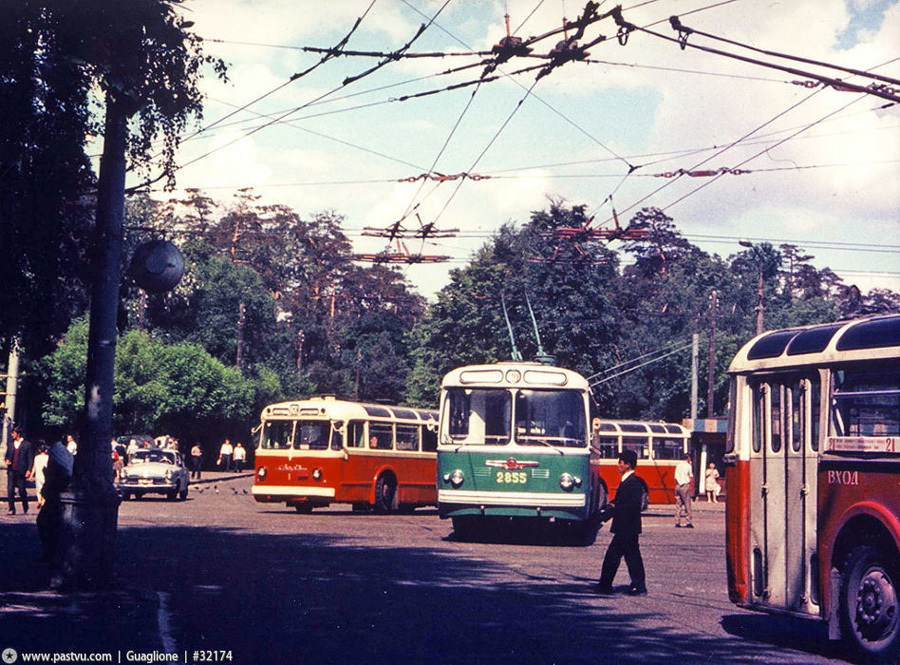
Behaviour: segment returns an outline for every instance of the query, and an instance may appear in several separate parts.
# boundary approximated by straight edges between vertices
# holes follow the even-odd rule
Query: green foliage
[[[118,340],[115,374],[114,429],[118,432],[166,432],[174,434],[192,430],[196,422],[211,424],[222,430],[232,421],[247,422],[257,393],[267,399],[278,392],[278,379],[271,372],[261,371],[256,381],[247,379],[234,369],[223,365],[198,345],[189,343],[167,344],[140,331],[131,330]],[[82,408],[84,392],[84,370],[87,352],[87,323],[84,319],[75,321],[55,351],[42,362],[42,373],[50,389],[43,416],[45,424],[71,427],[78,422]]]

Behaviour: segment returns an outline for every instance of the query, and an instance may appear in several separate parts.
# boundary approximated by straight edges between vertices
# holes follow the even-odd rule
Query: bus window
[[[801,408],[802,394],[800,383],[793,383],[789,388],[791,408],[790,412],[791,434],[791,449],[795,452],[799,452],[802,447],[802,438],[803,430],[801,416],[802,418],[802,412]]]
[[[391,424],[387,423],[379,423],[371,422],[369,425],[369,449],[389,450],[393,448],[393,428]]]
[[[780,452],[782,445],[782,417],[782,387],[776,384],[771,387],[771,414],[770,412],[771,440],[770,444],[772,452]]]
[[[631,450],[635,452],[640,460],[648,457],[648,452],[647,439],[640,437],[623,437],[622,442],[623,450]]]
[[[396,436],[396,450],[413,451],[418,450],[418,426],[412,425],[397,425]]]
[[[617,438],[613,437],[600,436],[594,439],[593,446],[597,455],[601,458],[606,459],[616,459],[618,456],[618,447]]]
[[[819,451],[820,426],[821,404],[820,406],[821,394],[820,379],[816,378],[810,381],[810,388],[811,396],[810,400],[811,408],[811,445],[812,451]]]
[[[426,452],[435,452],[437,449],[437,431],[427,426],[422,428],[422,450]]]
[[[293,445],[295,449],[314,450],[327,450],[329,444],[331,427],[329,422],[325,421],[299,421]]]
[[[510,394],[507,390],[453,389],[448,391],[449,411],[448,433],[453,441],[468,444],[508,444],[510,433]]]
[[[900,436],[900,375],[897,364],[871,369],[850,369],[834,373],[833,410],[834,433],[839,436]]]
[[[764,440],[765,406],[765,395],[766,393],[765,384],[758,384],[753,387],[753,396],[752,447],[754,452],[759,453],[762,449]]]
[[[331,450],[340,450],[344,447],[343,422],[336,421],[332,424],[331,431]]]
[[[681,439],[653,437],[652,442],[652,451],[654,459],[663,460],[680,460],[683,456],[684,452],[683,447],[683,443]]]
[[[348,448],[365,448],[365,433],[364,422],[360,421],[352,421],[348,423],[348,439],[346,444]]]
[[[265,449],[286,449],[290,447],[293,427],[293,421],[266,421],[261,438],[261,447]]]
[[[522,445],[547,444],[575,447],[585,447],[585,417],[582,395],[574,391],[542,391],[522,390],[516,396],[516,434],[518,443]]]

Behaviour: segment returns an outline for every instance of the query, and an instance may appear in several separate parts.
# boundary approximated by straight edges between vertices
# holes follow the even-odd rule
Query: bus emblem
[[[485,466],[505,469],[508,470],[516,470],[531,467],[538,467],[539,463],[536,461],[518,461],[514,458],[511,457],[506,460],[489,460],[485,461]]]

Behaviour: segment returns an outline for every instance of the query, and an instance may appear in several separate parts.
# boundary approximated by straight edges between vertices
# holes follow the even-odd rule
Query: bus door
[[[758,385],[760,413],[753,426],[763,428],[758,439],[754,433],[754,442],[758,441],[761,481],[761,491],[753,500],[759,502],[758,506],[751,506],[751,513],[761,519],[757,532],[761,539],[752,546],[755,600],[769,606],[805,613],[811,611],[811,593],[815,582],[811,573],[816,541],[815,537],[816,473],[815,434],[818,430],[818,379],[792,377],[772,377]]]

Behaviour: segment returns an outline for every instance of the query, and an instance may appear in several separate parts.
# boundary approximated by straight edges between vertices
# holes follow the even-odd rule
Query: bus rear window
[[[654,459],[663,460],[680,460],[683,456],[684,452],[683,447],[683,441],[680,439],[674,439],[655,437],[652,440],[652,451]]]

